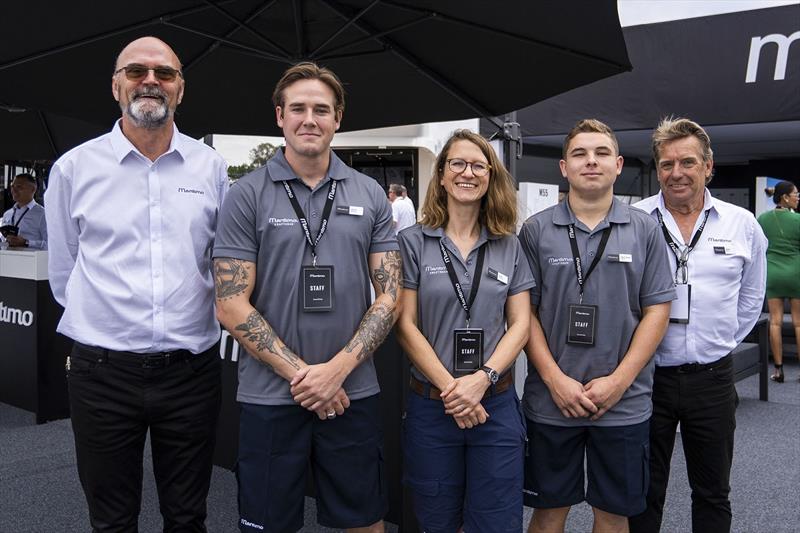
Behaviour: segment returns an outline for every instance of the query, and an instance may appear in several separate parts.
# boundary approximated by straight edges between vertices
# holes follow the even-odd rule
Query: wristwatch
[[[486,373],[492,385],[496,384],[499,379],[499,374],[493,369],[487,366],[483,366],[479,369]]]

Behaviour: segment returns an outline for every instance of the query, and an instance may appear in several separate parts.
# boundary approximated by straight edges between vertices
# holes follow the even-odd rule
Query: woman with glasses
[[[513,381],[513,364],[528,337],[530,318],[529,289],[535,284],[515,234],[517,213],[516,194],[512,179],[485,138],[466,130],[458,130],[451,136],[437,158],[434,177],[428,189],[420,223],[398,233],[404,272],[403,306],[396,328],[400,343],[413,365],[404,429],[405,483],[413,492],[414,508],[422,531],[520,531],[522,527],[522,500],[525,427]]]
[[[775,369],[771,376],[772,380],[780,383],[784,382],[782,342],[782,326],[784,311],[784,299],[789,298],[792,319],[795,333],[796,345],[800,348],[800,214],[796,213],[798,205],[798,188],[789,181],[781,181],[774,188],[773,201],[776,205],[775,209],[762,214],[758,220],[769,242],[767,252],[767,278],[766,295],[769,312],[769,335]]]

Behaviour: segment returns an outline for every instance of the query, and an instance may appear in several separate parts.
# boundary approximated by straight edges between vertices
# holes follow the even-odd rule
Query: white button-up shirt
[[[688,257],[688,282],[691,286],[689,324],[670,323],[666,334],[655,354],[656,366],[674,366],[686,363],[711,363],[726,355],[738,345],[751,330],[761,313],[766,285],[766,255],[767,241],[754,216],[747,210],[712,197],[706,188],[703,210],[710,210],[706,225],[697,244]],[[656,210],[660,211],[667,229],[681,251],[687,246],[674,219],[664,205],[661,192],[634,205],[657,218]],[[664,239],[672,270],[676,270],[676,258]],[[692,238],[705,217],[701,213],[692,232]]]
[[[15,205],[4,213],[1,225],[13,225],[18,227],[19,231],[19,236],[25,238],[28,243],[28,248],[32,250],[47,250],[47,228],[45,218],[44,208],[34,200],[32,200],[24,206]]]
[[[219,208],[228,187],[225,161],[213,149],[174,130],[169,150],[153,162],[141,154],[121,132],[119,121],[110,133],[89,141],[65,154],[52,167],[45,197],[47,222],[50,229],[49,272],[51,288],[56,300],[66,308],[57,330],[78,342],[110,349],[144,353],[185,349],[198,354],[219,340],[220,329],[215,317],[211,255]]]

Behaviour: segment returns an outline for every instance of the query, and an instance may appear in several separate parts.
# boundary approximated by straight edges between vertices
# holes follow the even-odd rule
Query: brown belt
[[[425,382],[421,381],[412,375],[410,381],[410,387],[412,391],[421,396],[429,398],[433,400],[442,400],[440,390],[434,386]],[[496,384],[490,386],[485,393],[483,398],[485,399],[491,396],[499,394],[509,389],[513,384],[513,372],[510,371],[499,378]]]

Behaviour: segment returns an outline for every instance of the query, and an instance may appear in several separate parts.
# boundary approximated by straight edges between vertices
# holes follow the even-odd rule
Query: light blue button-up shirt
[[[19,227],[19,236],[25,238],[28,243],[28,249],[35,250],[47,250],[47,228],[45,218],[44,208],[32,199],[27,205],[23,206],[16,205],[5,212],[2,218],[2,225],[14,225]]]
[[[215,318],[211,254],[219,209],[228,187],[225,161],[213,149],[174,130],[169,150],[154,161],[142,155],[123,134],[118,122],[110,133],[89,141],[65,154],[52,167],[45,197],[47,223],[50,229],[49,266],[50,285],[56,300],[66,308],[57,330],[78,342],[110,349],[143,353],[184,349],[198,353],[208,348],[219,339],[219,325]]]

